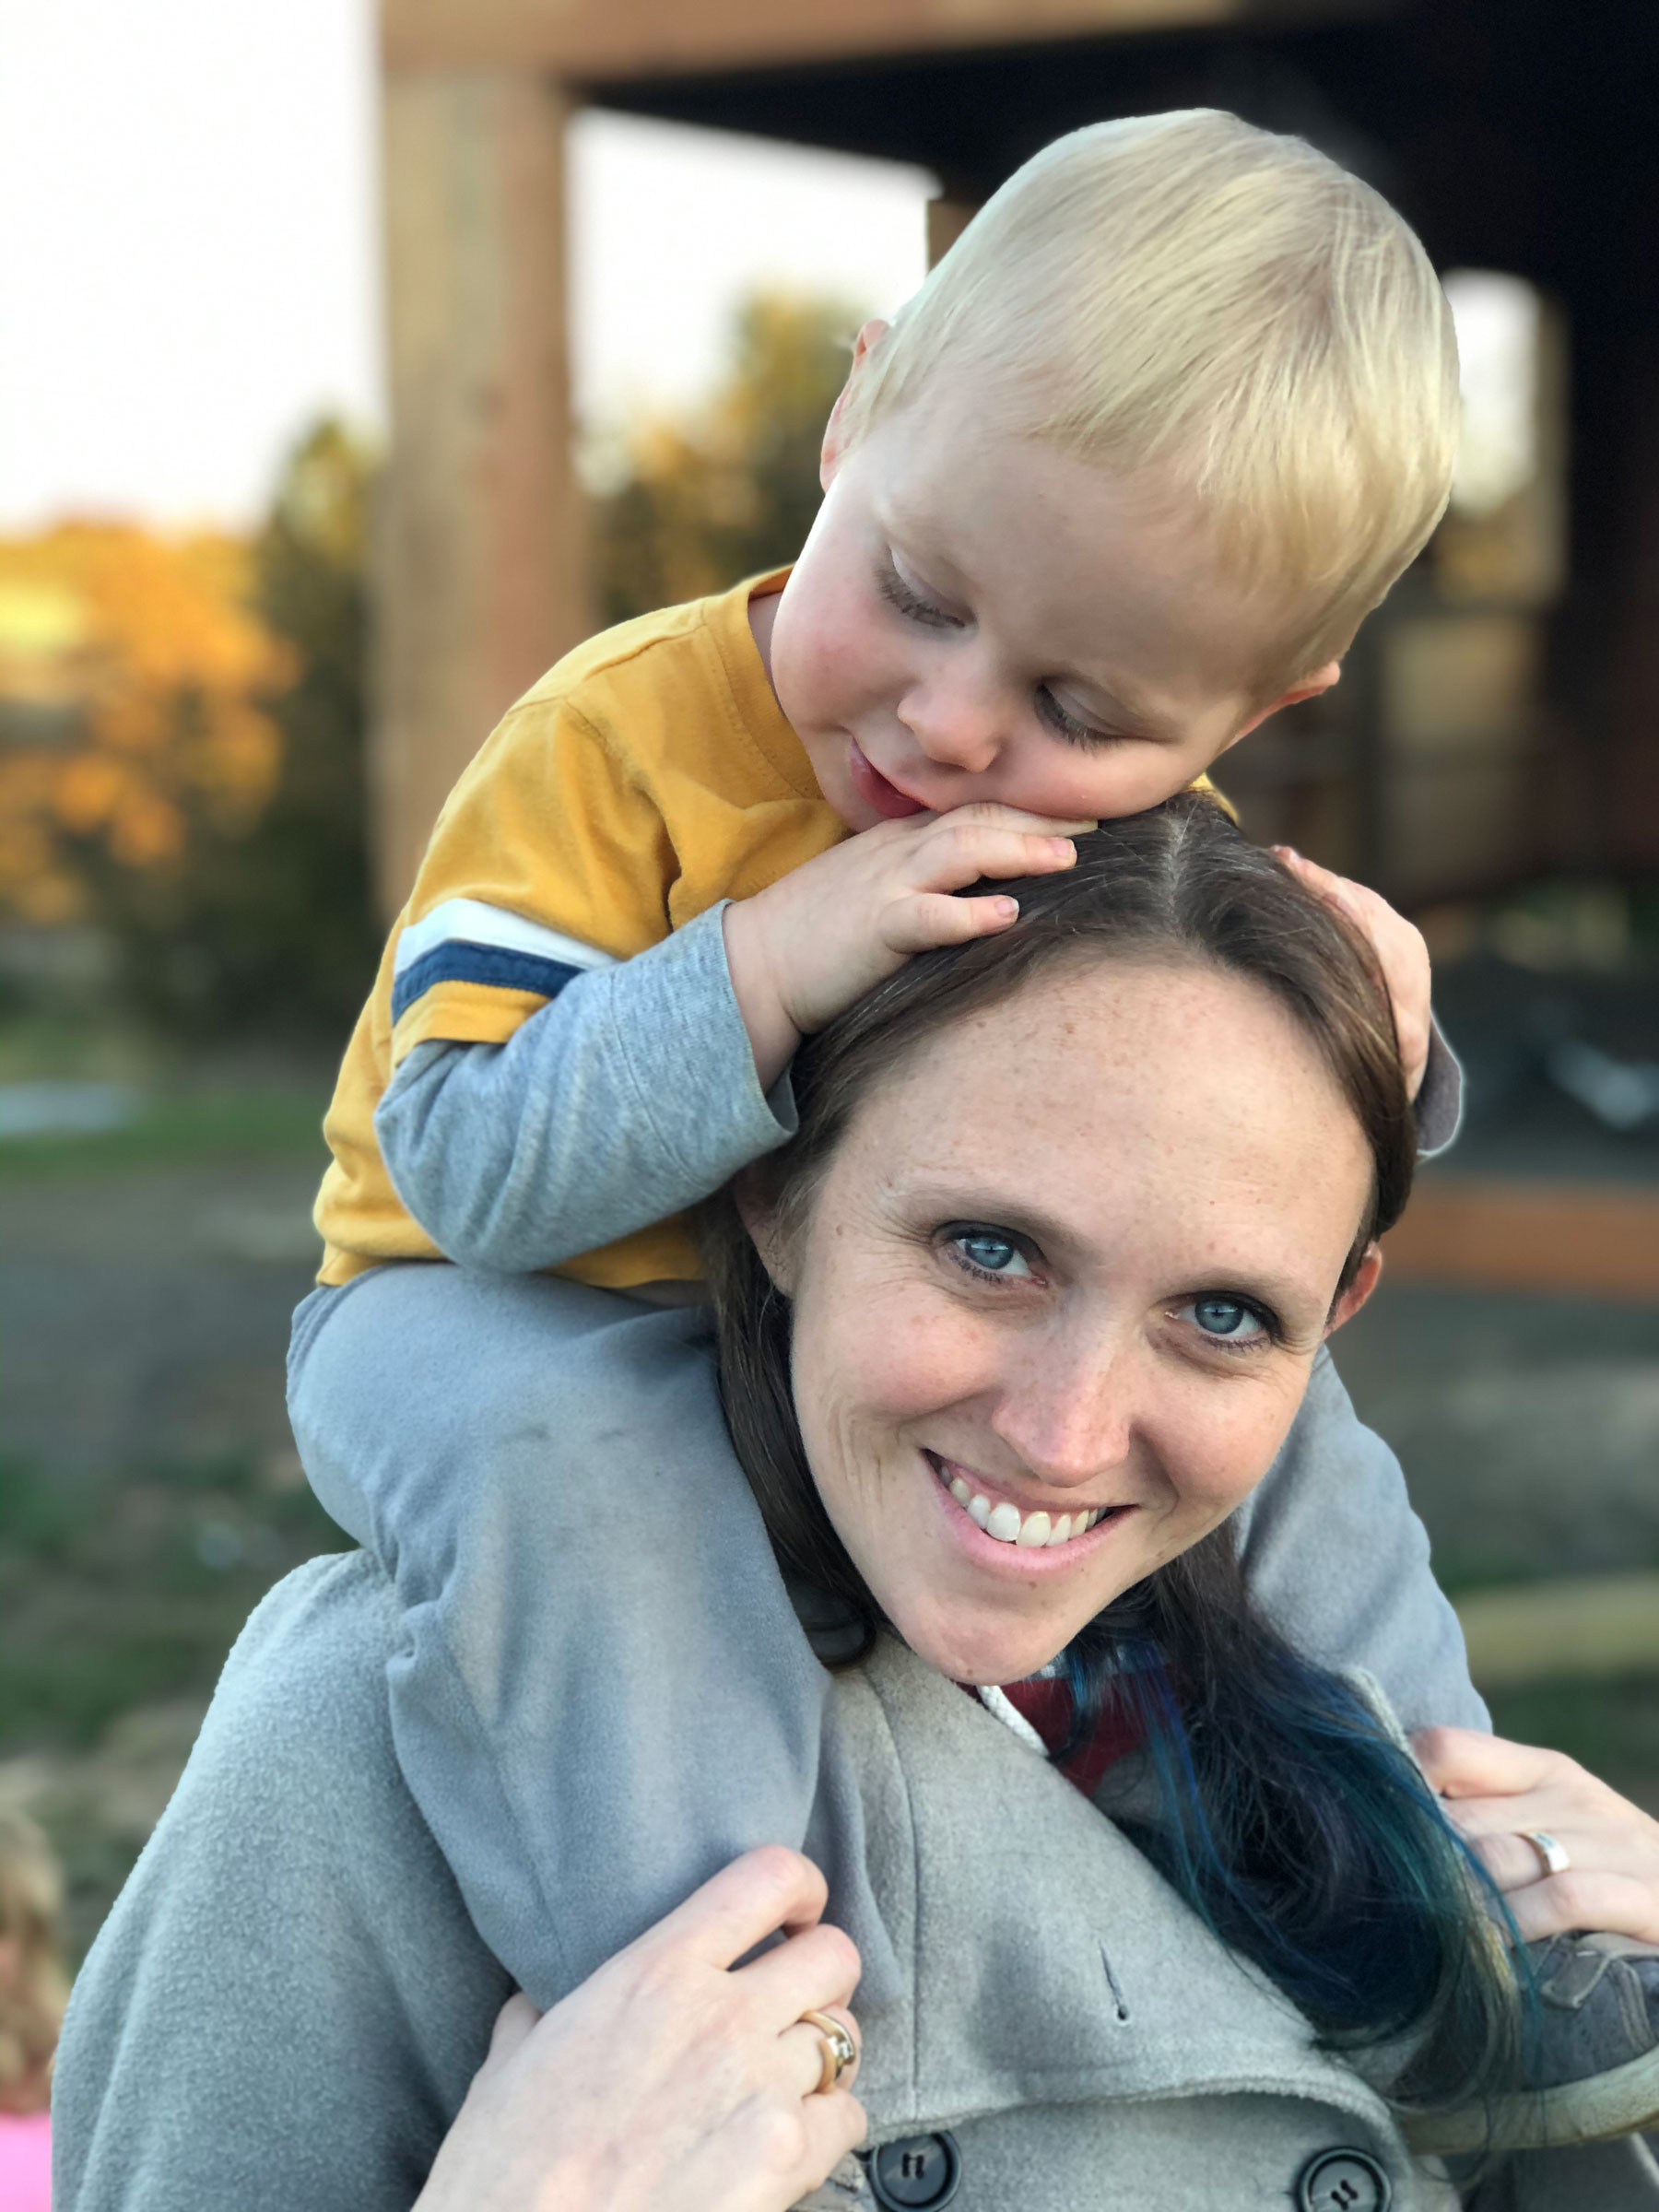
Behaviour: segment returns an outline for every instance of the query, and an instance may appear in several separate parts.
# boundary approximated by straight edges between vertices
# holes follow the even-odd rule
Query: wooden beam
[[[814,0],[779,6],[771,0],[382,0],[382,46],[388,67],[398,69],[541,65],[568,79],[589,82],[900,53],[924,53],[1135,31],[1167,30],[1239,21],[1257,29],[1269,18],[1291,23],[1341,20],[1386,11],[1391,0],[1285,0],[1265,8],[1258,0]]]
[[[566,355],[564,95],[536,73],[491,72],[391,79],[385,89],[383,127],[392,433],[377,546],[378,657],[377,717],[371,756],[380,892],[389,912],[401,905],[436,814],[455,778],[510,702],[588,630],[581,500],[572,469]]]
[[[1420,1182],[1400,1223],[1384,1241],[1389,1277],[1404,1281],[1659,1300],[1659,1190],[1650,1185],[1559,1184],[1430,1174]]]

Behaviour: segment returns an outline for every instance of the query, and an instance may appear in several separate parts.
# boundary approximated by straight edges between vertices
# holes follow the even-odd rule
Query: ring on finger
[[[853,2039],[841,2024],[823,2011],[808,2010],[801,2016],[803,2022],[819,2030],[820,2077],[811,2094],[825,2094],[834,2089],[841,2075],[855,2060],[857,2053]]]
[[[1571,1856],[1563,1845],[1549,1832],[1540,1830],[1515,1831],[1520,1839],[1529,1844],[1536,1854],[1544,1876],[1560,1875],[1570,1870],[1571,1864]]]

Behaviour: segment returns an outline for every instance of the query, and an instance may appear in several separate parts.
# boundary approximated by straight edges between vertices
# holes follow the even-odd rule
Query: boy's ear
[[[794,1271],[790,1241],[782,1236],[777,1212],[752,1170],[744,1170],[733,1183],[733,1195],[738,1215],[774,1288],[786,1298],[793,1295]]]
[[[1353,1279],[1335,1301],[1324,1332],[1326,1337],[1359,1313],[1369,1300],[1382,1273],[1383,1256],[1379,1245],[1373,1241],[1368,1247]]]
[[[1252,732],[1275,712],[1283,708],[1319,695],[1334,687],[1341,677],[1341,663],[1335,658],[1258,710],[1229,740],[1228,749]]]
[[[834,404],[825,431],[820,453],[820,487],[827,492],[845,455],[847,445],[844,423],[845,410],[865,359],[878,348],[888,329],[887,322],[873,318],[863,324],[855,340],[852,365],[846,381]]]

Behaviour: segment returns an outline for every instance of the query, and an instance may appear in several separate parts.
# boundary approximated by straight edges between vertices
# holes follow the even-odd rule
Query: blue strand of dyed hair
[[[1230,1547],[1212,1539],[1112,1608],[1069,1646],[1065,1662],[1075,1701],[1074,1743],[1113,1704],[1144,1742],[1162,1807],[1156,1822],[1119,1821],[1218,1936],[1260,1966],[1335,2048],[1375,2044],[1417,2031],[1418,2051],[1397,2094],[1423,2103],[1487,2100],[1516,2085],[1528,1987],[1497,1941],[1497,1924],[1508,1924],[1514,1960],[1526,1959],[1496,1890],[1449,1826],[1414,1763],[1349,1684],[1300,1656],[1253,1612]]]

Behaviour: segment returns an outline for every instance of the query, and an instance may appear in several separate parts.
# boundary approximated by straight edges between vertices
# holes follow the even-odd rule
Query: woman
[[[61,2212],[182,2205],[624,2208],[642,2204],[779,2212],[822,2181],[822,2203],[1180,2208],[1206,2202],[1451,2207],[1452,2185],[1412,2157],[1376,2082],[1420,2100],[1463,2096],[1498,2079],[1512,1992],[1438,1814],[1361,1697],[1289,1652],[1247,1605],[1223,1524],[1263,1476],[1294,1418],[1325,1334],[1363,1303],[1408,1182],[1412,1134],[1382,996],[1338,924],[1202,801],[1103,832],[1073,877],[1028,890],[1018,931],[915,963],[819,1039],[798,1068],[802,1135],[737,1192],[717,1272],[724,1395],[749,1490],[729,1480],[717,1535],[757,1626],[757,1667],[814,1665],[777,1562],[869,1647],[836,1674],[825,1704],[810,1853],[833,1870],[831,1890],[793,1853],[739,1861],[534,2024],[522,2004],[502,2014],[495,2053],[465,2096],[508,1985],[401,1783],[380,1683],[396,1614],[363,1560],[319,1561],[266,1601],[232,1661],[190,1771],[76,1992],[60,2079]],[[704,1367],[695,1316],[615,1318],[600,1293],[547,1292],[598,1300],[583,1355],[642,1438],[689,1434]],[[1078,1748],[1115,1728],[1114,1822],[959,1685],[1018,1683],[1065,1653]],[[1596,1798],[1561,1765],[1550,1772],[1581,1867],[1625,1882],[1634,1915],[1655,1911],[1653,1825]],[[1648,2181],[1624,2144],[1528,2161],[1525,2202],[1556,2212]],[[837,2071],[837,2030],[864,2035],[856,2102]],[[1584,1888],[1560,1918],[1535,1896],[1529,1935],[1580,1918]],[[868,2122],[875,2157],[845,2161]]]

